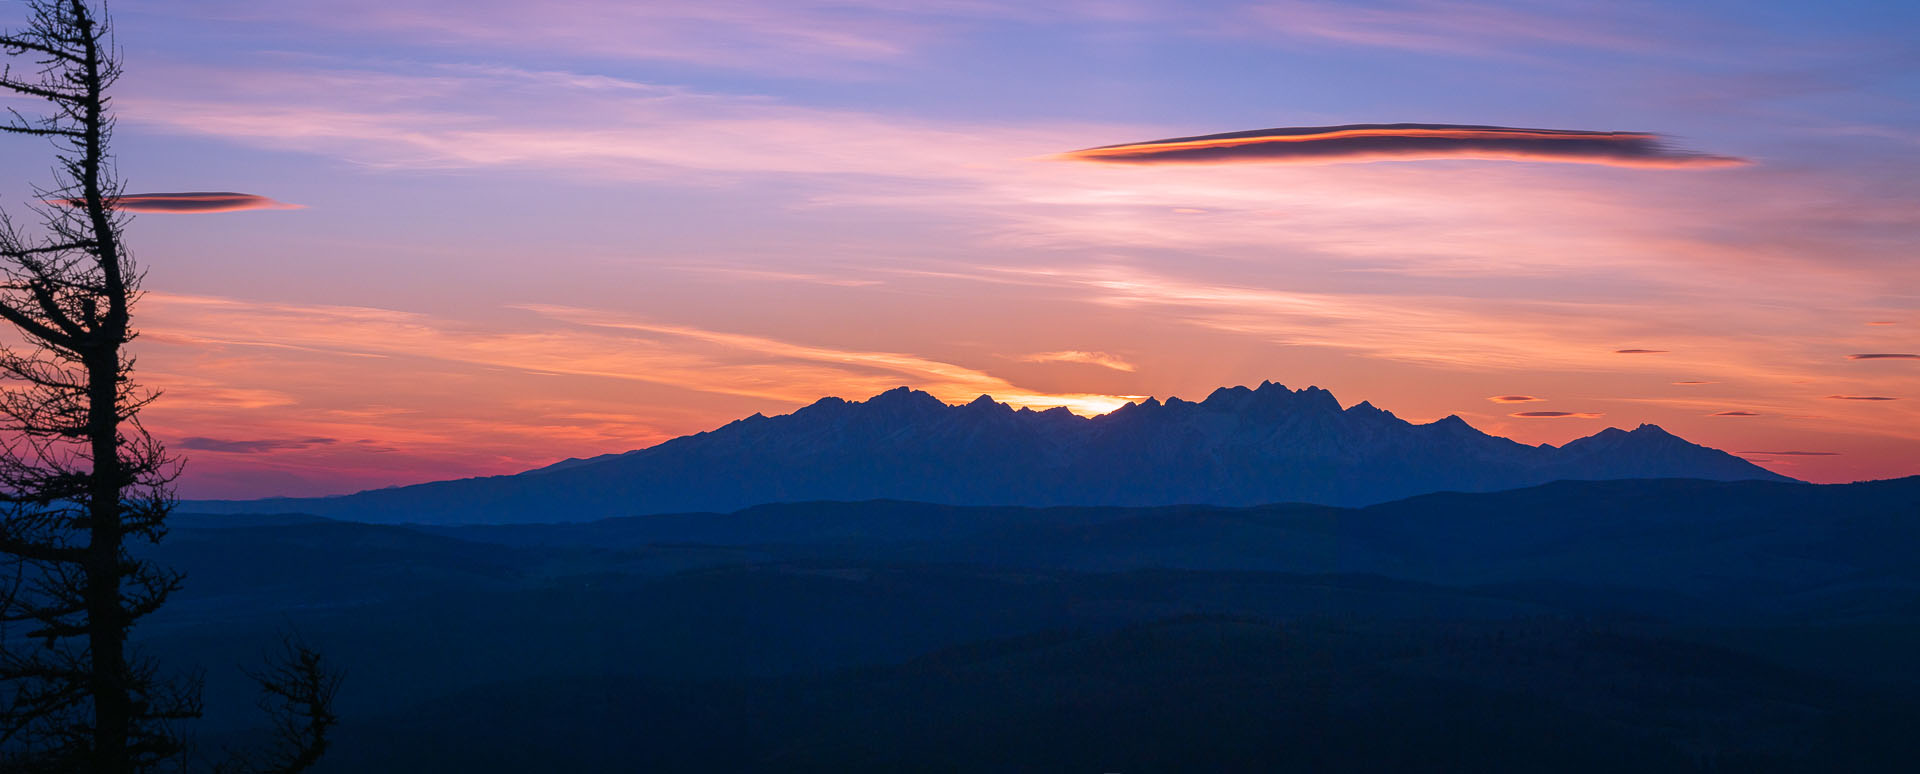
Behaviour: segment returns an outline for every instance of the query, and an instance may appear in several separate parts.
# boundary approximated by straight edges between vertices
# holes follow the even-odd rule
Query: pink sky
[[[239,192],[265,198],[241,211],[140,214],[128,233],[148,274],[138,373],[166,394],[145,416],[189,461],[183,497],[309,495],[525,469],[566,458],[638,448],[754,413],[784,413],[826,394],[858,399],[904,384],[958,403],[983,393],[1018,404],[1099,412],[1140,396],[1197,398],[1226,384],[1317,385],[1419,422],[1457,413],[1481,430],[1539,444],[1649,422],[1795,477],[1826,482],[1920,474],[1920,358],[1849,359],[1849,354],[1919,354],[1920,121],[1908,10],[1864,2],[1852,17],[1811,17],[1784,1],[1728,9],[1433,2],[1064,4],[1043,10],[982,0],[924,3],[587,3],[320,2],[289,5],[189,0],[116,8],[129,71],[121,93],[120,168],[134,192]],[[1277,127],[1401,122],[1664,133],[1678,149],[1727,162],[1614,166],[1532,158],[1350,158],[1278,163],[1113,165],[1061,157],[1074,149]],[[13,141],[0,148],[8,169],[42,169],[44,148]],[[5,182],[8,208],[30,195],[22,180]]]

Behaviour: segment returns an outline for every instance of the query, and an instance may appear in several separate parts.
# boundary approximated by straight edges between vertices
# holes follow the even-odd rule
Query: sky
[[[1920,44],[1920,5],[1906,2],[1687,2],[1270,1],[732,0],[633,2],[462,0],[120,0],[112,5],[127,74],[116,90],[118,167],[138,212],[126,235],[146,273],[136,374],[163,394],[142,419],[189,462],[179,492],[188,498],[331,494],[438,479],[516,472],[562,459],[639,448],[755,413],[785,413],[829,394],[857,400],[905,384],[957,403],[979,396],[1094,415],[1143,396],[1198,398],[1224,384],[1316,385],[1422,423],[1455,413],[1485,432],[1545,444],[1647,422],[1800,479],[1835,482],[1920,474]],[[52,157],[42,142],[0,137],[0,205],[19,218]],[[0,1],[0,24],[16,24],[20,4]]]

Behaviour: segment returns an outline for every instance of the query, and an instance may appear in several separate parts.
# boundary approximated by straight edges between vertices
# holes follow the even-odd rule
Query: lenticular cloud
[[[186,213],[208,213],[268,209],[301,209],[302,205],[283,203],[267,197],[251,194],[231,192],[176,192],[172,193],[153,193],[123,194],[115,199],[116,209],[133,212]],[[77,200],[55,200],[62,205],[77,206]]]
[[[1400,123],[1266,129],[1095,147],[1062,154],[1063,159],[1126,164],[1201,163],[1325,163],[1451,159],[1566,162],[1653,168],[1695,168],[1736,166],[1748,163],[1745,159],[1677,150],[1652,133],[1515,128],[1492,126]]]

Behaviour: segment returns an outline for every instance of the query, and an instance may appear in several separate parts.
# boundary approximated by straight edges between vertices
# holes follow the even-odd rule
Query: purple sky
[[[190,459],[184,496],[302,495],[523,469],[561,458],[637,448],[754,412],[783,413],[827,393],[858,399],[903,383],[957,402],[984,393],[1021,404],[1100,412],[1138,395],[1198,397],[1223,384],[1315,384],[1421,422],[1456,412],[1481,429],[1537,444],[1649,421],[1796,477],[1833,482],[1920,473],[1920,107],[1920,7],[1910,3],[1000,2],[996,0],[600,2],[174,0],[114,5],[128,73],[118,95],[120,168],[133,192],[176,195],[144,200],[129,237],[149,272],[140,373],[167,394],[146,417]],[[1424,132],[1301,140],[1286,132],[1192,148],[1135,147],[1123,164],[1072,152],[1172,138],[1354,124],[1420,124]],[[29,174],[47,167],[47,148],[18,138],[0,144],[0,164]],[[0,204],[17,211],[30,179],[0,179]],[[1512,128],[1631,136],[1514,134]]]

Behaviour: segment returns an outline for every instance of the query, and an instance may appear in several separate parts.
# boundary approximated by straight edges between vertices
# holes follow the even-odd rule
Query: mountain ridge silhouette
[[[1607,430],[1563,444],[1530,446],[1479,431],[1456,415],[1415,425],[1365,401],[1343,409],[1332,393],[1314,386],[1296,390],[1267,381],[1256,387],[1221,387],[1201,401],[1149,398],[1091,418],[1060,409],[1017,409],[986,396],[951,406],[928,393],[901,386],[859,402],[828,396],[792,413],[770,417],[759,414],[643,449],[560,462],[516,474],[433,482],[332,497],[185,502],[182,509],[207,513],[300,513],[386,523],[493,523],[582,521],[621,516],[700,511],[725,512],[764,503],[816,500],[896,499],[960,505],[1250,505],[1285,501],[1357,507],[1440,491],[1498,491],[1562,480],[1657,478],[1793,481],[1722,451],[1692,444],[1654,425]]]

